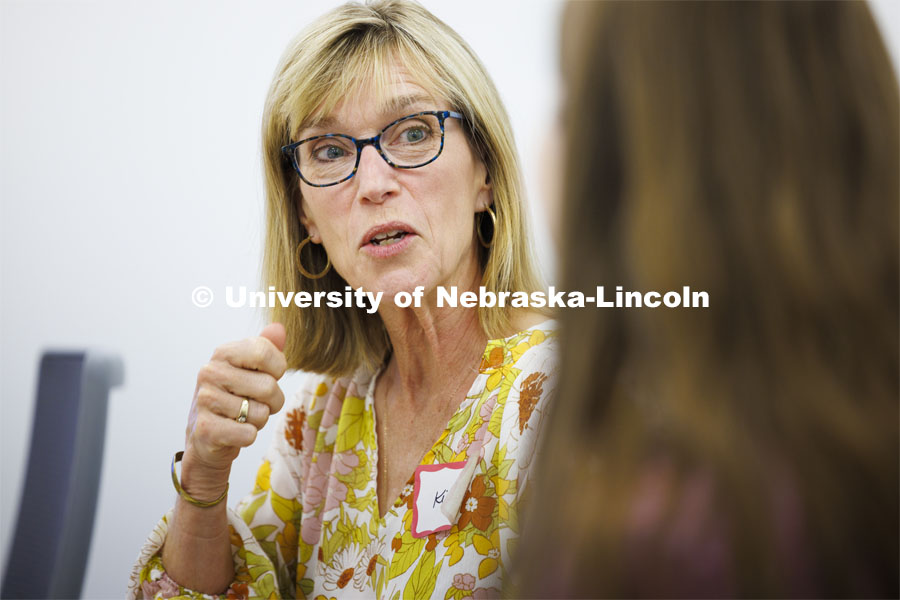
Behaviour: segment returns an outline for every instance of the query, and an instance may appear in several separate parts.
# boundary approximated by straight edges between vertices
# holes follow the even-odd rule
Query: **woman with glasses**
[[[174,510],[159,522],[134,569],[130,591],[136,597],[225,594],[229,597],[455,597],[496,595],[518,533],[517,513],[555,377],[555,333],[546,316],[519,307],[469,308],[439,302],[439,290],[536,291],[539,287],[528,240],[519,170],[509,123],[498,94],[480,62],[458,35],[417,4],[393,1],[341,6],[312,24],[286,51],[269,93],[264,116],[263,139],[268,218],[264,264],[267,283],[280,291],[370,294],[365,302],[339,308],[278,307],[260,337],[221,346],[199,374],[184,452],[172,459],[173,482],[179,494]],[[232,513],[225,506],[230,465],[272,414],[281,410],[277,434],[258,475],[255,488]],[[312,372],[296,397],[285,402],[275,382],[289,368]]]

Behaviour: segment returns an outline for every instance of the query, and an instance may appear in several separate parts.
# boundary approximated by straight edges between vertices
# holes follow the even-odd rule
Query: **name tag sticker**
[[[450,491],[465,468],[467,463],[462,461],[453,463],[429,465],[420,465],[415,472],[413,507],[412,536],[418,538],[423,538],[433,533],[450,529],[453,524],[442,511],[443,505],[450,495]]]

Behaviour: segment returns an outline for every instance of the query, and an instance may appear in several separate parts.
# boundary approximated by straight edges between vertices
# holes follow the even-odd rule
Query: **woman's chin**
[[[416,276],[407,272],[408,273],[396,273],[386,274],[378,278],[369,280],[361,284],[365,290],[377,293],[380,292],[384,294],[383,302],[389,301],[393,302],[394,298],[400,293],[413,294],[417,288],[421,288],[426,293],[435,287],[434,278],[425,276]]]

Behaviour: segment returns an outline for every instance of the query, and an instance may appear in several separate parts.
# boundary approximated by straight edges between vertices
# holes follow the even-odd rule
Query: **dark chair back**
[[[41,360],[37,397],[26,475],[14,534],[0,593],[1,598],[80,598],[93,527],[102,461],[109,390],[123,382],[123,366],[118,356],[82,351],[78,352],[45,352]]]

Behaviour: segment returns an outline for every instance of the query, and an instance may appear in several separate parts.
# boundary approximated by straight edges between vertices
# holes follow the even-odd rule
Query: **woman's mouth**
[[[373,236],[368,243],[378,246],[387,246],[392,245],[398,242],[408,235],[408,232],[400,230],[393,230]]]
[[[373,227],[362,237],[361,249],[369,255],[378,258],[385,258],[396,255],[404,251],[417,236],[416,231],[408,224],[398,221],[394,221]]]

